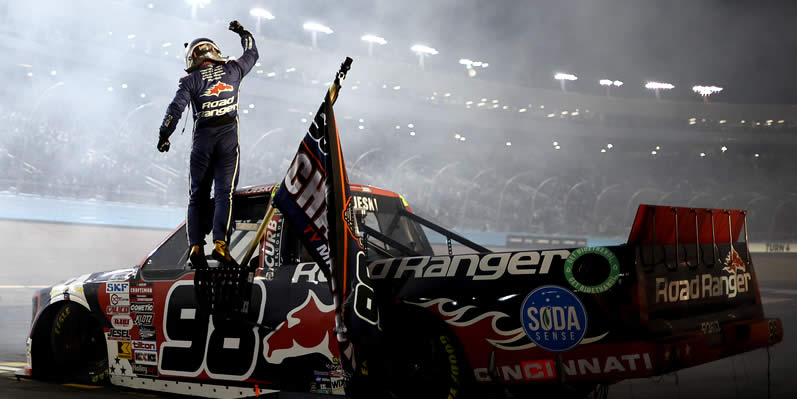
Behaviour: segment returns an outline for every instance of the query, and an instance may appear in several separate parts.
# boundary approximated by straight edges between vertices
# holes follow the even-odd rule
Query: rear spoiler
[[[747,248],[748,238],[746,219],[747,210],[731,210],[648,205],[639,206],[628,240],[628,245],[649,246],[662,246],[673,245],[675,249],[675,261],[672,265],[686,264],[686,253],[682,254],[680,249],[682,245],[693,245],[697,254],[695,260],[699,266],[701,259],[708,262],[701,252],[701,244],[712,244],[711,264],[720,262],[718,251],[718,243],[733,245],[738,240],[740,233],[744,230],[744,243]],[[668,260],[654,255],[653,259],[642,258],[643,263],[647,265],[658,264],[666,264],[670,267]],[[749,263],[749,251],[744,251],[747,255],[745,260]],[[667,256],[663,250],[662,255]]]

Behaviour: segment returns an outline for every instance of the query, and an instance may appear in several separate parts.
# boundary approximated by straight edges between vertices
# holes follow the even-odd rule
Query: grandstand
[[[638,203],[750,209],[750,235],[758,241],[787,241],[797,239],[793,226],[797,221],[797,189],[795,184],[797,108],[791,105],[735,104],[599,95],[513,84],[485,74],[470,78],[457,66],[418,66],[413,58],[366,56],[366,47],[320,47],[263,34],[256,39],[262,55],[241,93],[242,186],[280,180],[337,66],[346,54],[356,59],[336,109],[351,181],[385,187],[403,193],[416,212],[458,230],[615,237],[626,235]],[[187,202],[191,123],[184,134],[175,133],[170,154],[155,151],[156,131],[183,67],[181,41],[205,31],[218,38],[226,55],[239,55],[240,47],[219,21],[192,17],[141,2],[108,2],[106,13],[129,16],[121,20],[93,21],[75,6],[59,16],[12,4],[3,10],[0,47],[9,60],[0,69],[8,81],[0,90],[10,101],[0,104],[0,190],[9,194],[164,205],[179,208]],[[31,19],[37,21],[31,30],[18,29]]]

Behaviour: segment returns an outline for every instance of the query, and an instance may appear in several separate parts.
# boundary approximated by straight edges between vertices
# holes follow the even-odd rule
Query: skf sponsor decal
[[[136,364],[153,366],[157,366],[157,352],[153,351],[141,350],[142,351],[136,350],[134,352],[134,361]]]
[[[112,328],[109,330],[108,339],[111,340],[130,340],[130,331],[128,330],[118,329]]]
[[[561,368],[565,375],[570,376],[605,375],[626,375],[638,372],[645,372],[654,370],[649,352],[631,353],[614,356],[583,358],[571,359],[562,361]],[[553,379],[557,378],[555,363],[552,359],[528,361],[519,364],[502,365],[495,368],[503,381],[528,381]],[[476,381],[491,381],[486,368],[475,368],[474,373]]]
[[[223,92],[233,91],[234,87],[233,86],[220,81],[214,85],[207,89],[201,96],[214,96],[218,97]]]
[[[157,351],[157,344],[154,342],[135,340],[137,341],[132,341],[132,346],[133,350],[140,351],[138,350],[147,351]]]
[[[555,259],[566,259],[571,253],[567,250],[553,250],[549,251],[529,251],[498,253],[457,255],[451,256],[422,256],[386,259],[374,261],[369,265],[372,279],[398,279],[403,277],[420,278],[464,277],[476,280],[495,280],[503,277],[508,274],[513,275],[547,274]],[[294,273],[294,280],[298,277]]]
[[[750,281],[752,277],[751,273],[747,272],[745,264],[733,247],[725,259],[725,267],[721,270],[729,274],[717,276],[710,273],[700,274],[691,279],[676,280],[665,277],[659,277],[655,279],[655,303],[674,303],[716,297],[734,298],[738,295],[750,292]]]
[[[587,317],[585,308],[579,299],[570,291],[561,287],[551,285],[537,288],[526,297],[521,307],[521,315],[522,327],[529,338],[541,348],[551,351],[566,351],[578,345],[585,336],[587,328]]]
[[[130,313],[130,307],[128,306],[120,306],[110,305],[106,307],[106,314],[126,314]]]
[[[131,341],[117,341],[117,353],[118,353],[117,357],[121,359],[132,360],[132,356]]]
[[[132,319],[127,315],[116,315],[111,318],[111,323],[114,329],[126,330],[130,330],[133,326]]]
[[[153,314],[149,313],[137,313],[135,317],[134,324],[140,326],[152,326],[153,322]]]
[[[125,282],[107,282],[106,285],[106,293],[129,294],[129,283]]]
[[[588,247],[577,249],[570,254],[565,262],[564,269],[565,278],[572,287],[577,291],[592,294],[603,293],[610,289],[619,280],[619,262],[616,256],[611,250],[605,247]],[[580,282],[576,279],[573,273],[573,269],[574,265],[578,259],[585,255],[591,255],[589,254],[599,255],[608,263],[609,269],[609,274],[601,283],[593,285],[587,285]]]
[[[118,294],[114,293],[114,294],[109,295],[109,301],[112,306],[129,306],[130,304],[130,300],[129,295],[125,294]]]
[[[152,313],[154,309],[154,307],[153,303],[137,303],[133,302],[129,307],[131,312],[136,313]]]

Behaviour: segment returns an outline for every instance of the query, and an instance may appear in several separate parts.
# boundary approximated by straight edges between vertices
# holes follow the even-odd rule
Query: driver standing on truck
[[[193,141],[190,159],[190,194],[186,222],[186,227],[190,250],[189,260],[194,268],[207,267],[203,246],[208,223],[201,220],[205,215],[205,211],[213,207],[213,221],[212,226],[214,246],[211,256],[222,264],[233,265],[237,264],[229,253],[228,242],[233,229],[232,202],[240,171],[238,120],[239,87],[242,79],[251,70],[258,58],[258,54],[252,34],[236,21],[232,21],[228,28],[240,36],[244,52],[238,60],[229,60],[222,55],[217,45],[211,39],[199,38],[186,45],[185,61],[188,74],[180,79],[178,89],[173,100],[169,105],[159,130],[158,151],[167,152],[170,146],[169,137],[174,132],[183,111],[188,104],[192,104],[194,122]],[[211,183],[214,187],[214,199],[212,204],[210,197]]]

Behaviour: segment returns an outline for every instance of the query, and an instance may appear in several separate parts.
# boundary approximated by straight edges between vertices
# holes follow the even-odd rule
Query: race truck
[[[627,243],[616,246],[494,252],[415,214],[400,194],[371,186],[351,184],[351,193],[381,316],[382,356],[389,378],[379,383],[395,398],[459,398],[488,396],[530,397],[531,393],[559,392],[562,397],[583,395],[602,385],[627,379],[655,376],[772,345],[783,339],[781,320],[764,318],[754,267],[749,254],[744,211],[640,206]],[[273,185],[242,188],[234,194],[235,231],[229,246],[239,262],[262,222],[267,227],[249,264],[255,272],[242,318],[226,318],[203,310],[188,255],[183,223],[137,265],[122,270],[85,274],[34,294],[25,374],[40,378],[62,377],[134,388],[208,397],[328,397],[345,394],[352,375],[344,370],[334,328],[334,305],[326,277],[312,260],[293,229],[278,211],[264,221]],[[429,243],[433,232],[438,244]]]

